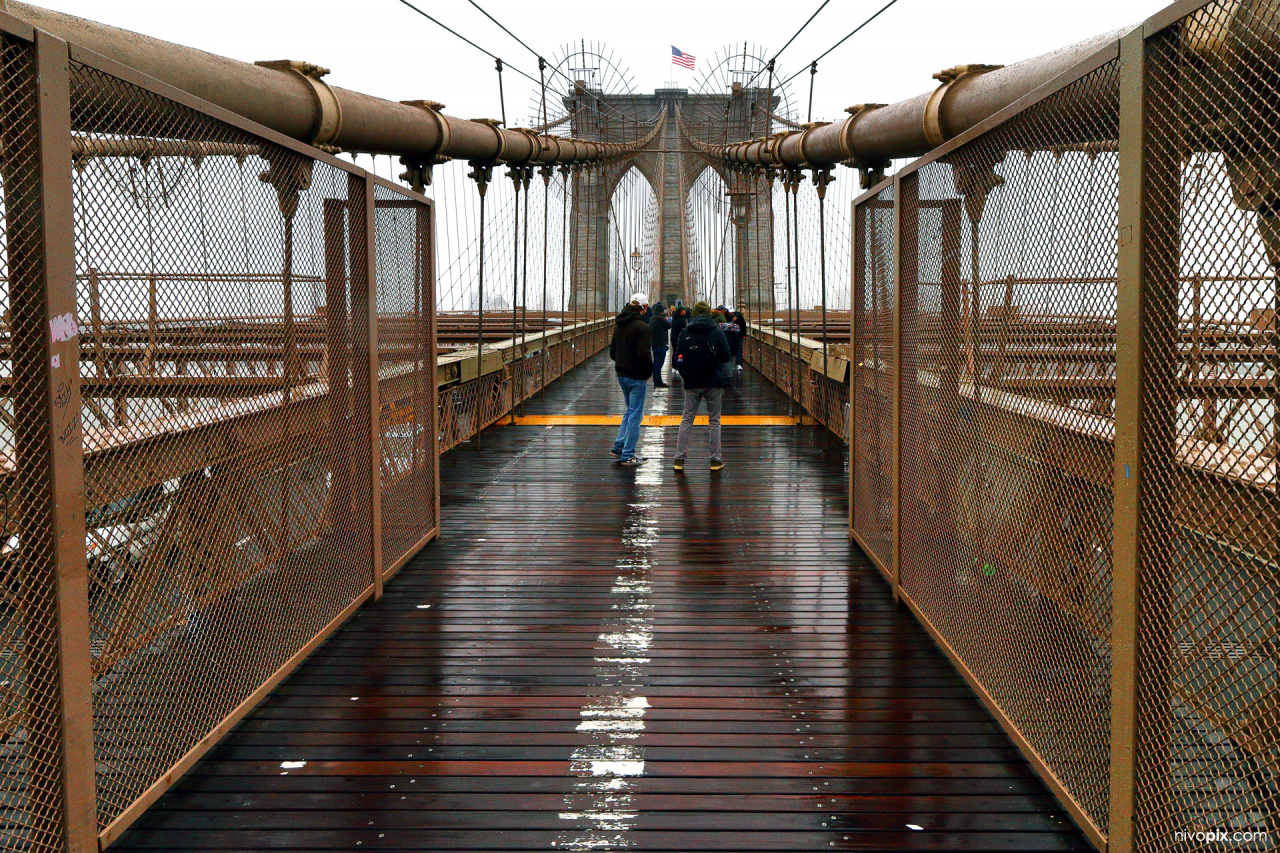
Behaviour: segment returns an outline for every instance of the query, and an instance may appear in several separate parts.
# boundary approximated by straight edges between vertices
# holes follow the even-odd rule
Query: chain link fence
[[[850,455],[859,462],[850,466],[850,529],[884,575],[893,578],[893,491],[894,427],[893,385],[894,357],[894,187],[892,182],[854,208],[853,242],[854,272],[850,391],[851,406]]]
[[[0,284],[0,323],[6,366],[4,399],[0,406],[0,475],[4,479],[3,540],[0,547],[0,734],[0,847],[36,851],[62,850],[67,828],[63,804],[63,745],[70,734],[63,718],[62,698],[64,675],[59,634],[63,605],[84,599],[84,588],[60,582],[68,555],[58,542],[58,524],[67,520],[55,504],[70,483],[57,483],[52,437],[71,422],[56,416],[75,404],[65,396],[57,414],[51,410],[50,386],[74,382],[74,374],[65,369],[55,372],[49,367],[54,351],[49,332],[53,327],[58,338],[67,338],[73,331],[64,314],[69,298],[51,306],[46,286],[44,203],[41,180],[44,151],[37,79],[37,56],[31,38],[5,32],[0,39],[0,117],[4,156],[0,165],[3,187],[3,280]],[[60,317],[54,328],[48,321]]]

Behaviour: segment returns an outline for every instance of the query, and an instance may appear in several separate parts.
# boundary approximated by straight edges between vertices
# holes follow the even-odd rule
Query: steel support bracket
[[[338,137],[342,129],[343,117],[341,104],[332,89],[322,78],[329,73],[329,69],[308,62],[293,60],[275,60],[273,61],[257,61],[255,65],[297,75],[308,84],[318,110],[318,119],[312,126],[307,143],[317,147],[328,147]]]
[[[923,120],[925,136],[932,148],[940,146],[949,138],[942,122],[942,110],[947,96],[954,85],[964,80],[1002,68],[1002,65],[967,64],[945,69],[932,75],[934,79],[939,80],[941,85],[931,93],[925,107]]]
[[[860,174],[860,186],[864,191],[882,180],[890,164],[889,160],[866,160],[858,155],[852,143],[856,122],[866,114],[886,106],[885,104],[856,104],[844,109],[851,116],[842,124],[839,138],[841,150],[845,157],[841,164],[858,170]]]

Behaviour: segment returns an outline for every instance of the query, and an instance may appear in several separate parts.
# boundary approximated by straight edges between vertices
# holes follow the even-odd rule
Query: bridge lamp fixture
[[[740,191],[731,191],[727,193],[730,201],[730,218],[734,225],[740,227],[745,226],[748,220],[750,209],[750,201],[752,193]]]
[[[630,256],[630,267],[633,272],[639,272],[642,264],[642,257],[638,247],[632,249],[633,250]]]

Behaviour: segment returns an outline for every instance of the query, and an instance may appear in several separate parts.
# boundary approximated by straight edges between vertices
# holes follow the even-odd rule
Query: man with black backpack
[[[710,308],[706,302],[698,302],[693,309],[693,319],[680,335],[676,343],[673,365],[683,379],[685,394],[681,425],[678,433],[674,471],[683,472],[691,430],[701,402],[705,400],[709,418],[709,441],[710,469],[717,472],[723,468],[721,437],[721,409],[725,382],[722,373],[722,366],[730,361],[732,354],[724,334],[713,320]]]

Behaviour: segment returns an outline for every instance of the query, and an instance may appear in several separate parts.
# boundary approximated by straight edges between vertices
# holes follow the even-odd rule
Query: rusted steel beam
[[[24,3],[9,2],[7,11],[40,29],[162,81],[276,131],[309,144],[365,153],[400,155],[430,164],[437,156],[491,162],[578,163],[617,158],[648,144],[652,135],[633,145],[568,139],[520,129],[505,129],[492,122],[460,119],[440,113],[442,105],[427,101],[399,103],[336,87],[322,81],[328,70],[303,62],[247,63]],[[110,131],[94,123],[103,120],[100,111],[80,110],[72,119],[78,131]],[[108,95],[117,103],[126,91],[114,87]]]

